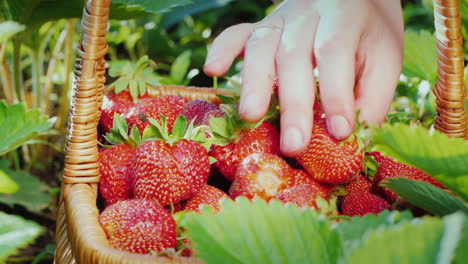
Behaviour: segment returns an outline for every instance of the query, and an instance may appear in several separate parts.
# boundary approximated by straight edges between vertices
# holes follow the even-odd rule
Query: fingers
[[[245,45],[249,38],[254,27],[254,24],[249,23],[245,23],[230,27],[221,33],[214,41],[210,49],[209,49],[204,67],[204,72],[210,76],[222,76],[228,71],[234,60],[243,50]]]
[[[310,17],[302,16],[297,16],[285,24],[280,44],[278,50],[276,60],[279,79],[279,94],[281,110],[281,151],[288,156],[294,156],[304,150],[307,146],[311,136],[313,117],[313,106],[315,95],[315,82],[313,74],[312,55],[313,41],[315,37],[315,31],[311,29],[310,25],[318,22],[318,16],[310,13]]]
[[[379,38],[367,40],[368,45],[364,45],[362,49],[365,54],[365,65],[357,85],[356,106],[360,111],[360,120],[373,124],[379,124],[383,122],[387,114],[393,98],[394,92],[397,86],[402,66],[403,58],[403,42],[401,38],[393,39],[389,37],[383,38],[381,34],[376,34]],[[399,35],[403,35],[403,28],[401,27]],[[390,33],[384,36],[392,36]]]
[[[363,26],[357,19],[352,20],[348,18],[349,14],[343,13],[330,13],[330,15],[321,17],[316,36],[314,51],[316,61],[319,72],[320,90],[320,96],[323,108],[326,115],[328,129],[332,136],[338,139],[343,139],[349,136],[353,131],[355,120],[354,89],[355,85],[355,58],[358,44]],[[346,21],[354,21],[350,24]],[[343,28],[347,29],[345,32]]]
[[[269,105],[272,91],[272,87],[275,76],[275,56],[280,38],[283,25],[282,17],[274,16],[266,21],[260,22],[256,27],[246,45],[245,50],[245,57],[242,72],[242,86],[240,98],[239,111],[240,117],[249,122],[255,122],[260,120],[267,112]]]

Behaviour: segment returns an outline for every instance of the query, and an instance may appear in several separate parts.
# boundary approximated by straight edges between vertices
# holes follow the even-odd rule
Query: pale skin
[[[337,139],[347,138],[353,131],[356,121],[356,111],[360,110],[359,120],[374,124],[382,123],[388,112],[399,77],[403,59],[403,21],[400,1],[394,0],[286,0],[273,12],[257,23],[246,23],[229,27],[216,38],[209,50],[204,68],[205,73],[210,76],[222,76],[228,71],[236,57],[244,53],[244,63],[242,71],[242,85],[239,111],[242,118],[250,122],[259,121],[266,113],[270,100],[274,78],[278,76],[280,108],[281,112],[281,151],[288,156],[295,156],[306,148],[312,135],[313,117],[313,106],[315,99],[316,87],[313,71],[317,67],[319,74],[320,96],[329,132]]]

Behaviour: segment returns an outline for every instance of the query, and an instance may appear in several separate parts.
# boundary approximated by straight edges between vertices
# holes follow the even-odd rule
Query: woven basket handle
[[[105,62],[104,57],[108,50],[108,46],[106,42],[106,37],[108,24],[109,10],[111,0],[87,0],[83,11],[82,28],[82,33],[77,52],[78,56],[75,65],[75,85],[69,123],[64,173],[63,183],[95,183],[99,181],[97,127],[99,121],[105,80]]]
[[[463,40],[461,30],[461,20],[459,4],[459,0],[433,0],[434,6],[435,27],[437,40],[438,51],[438,79],[433,92],[436,96],[437,110],[437,114],[435,118],[435,128],[451,136],[463,138],[467,138],[467,118],[465,106],[465,100],[467,96],[464,81],[464,64],[462,44]]]

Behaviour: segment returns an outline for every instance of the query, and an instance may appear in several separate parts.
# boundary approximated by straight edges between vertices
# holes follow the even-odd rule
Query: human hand
[[[204,68],[205,73],[211,76],[222,76],[228,71],[234,59],[244,53],[244,63],[242,71],[242,86],[239,110],[241,116],[244,120],[254,122],[260,120],[266,113],[270,101],[274,77],[278,76],[280,108],[281,114],[281,150],[285,155],[294,156],[306,148],[311,137],[313,118],[313,107],[316,91],[313,69],[318,67],[320,86],[320,96],[329,131],[336,139],[343,139],[349,136],[354,127],[356,110],[360,109],[360,120],[375,124],[381,123],[385,118],[392,100],[402,66],[403,42],[403,21],[400,1],[394,0],[286,0],[276,10],[259,22],[239,24],[226,29],[217,37],[209,50]]]

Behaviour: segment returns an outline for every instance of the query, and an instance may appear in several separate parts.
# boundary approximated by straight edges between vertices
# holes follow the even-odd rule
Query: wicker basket
[[[110,0],[87,0],[83,13],[81,38],[77,52],[78,56],[75,66],[76,82],[69,123],[65,164],[61,196],[57,220],[56,238],[57,246],[55,256],[56,263],[147,263],[203,263],[198,258],[168,258],[128,253],[111,248],[99,223],[99,212],[96,204],[99,176],[97,137],[97,128],[102,100],[105,80],[105,62],[104,57],[108,49],[106,38]],[[458,0],[434,0],[435,23],[438,51],[439,78],[434,90],[437,99],[437,114],[435,124],[435,128],[449,135],[463,138],[467,138],[467,118],[464,106],[466,95],[464,83],[464,66],[462,52],[461,20]],[[149,87],[149,94],[154,97],[165,94],[180,94],[191,99],[203,98],[216,103],[216,90],[207,88],[183,87],[170,86],[166,87]]]

